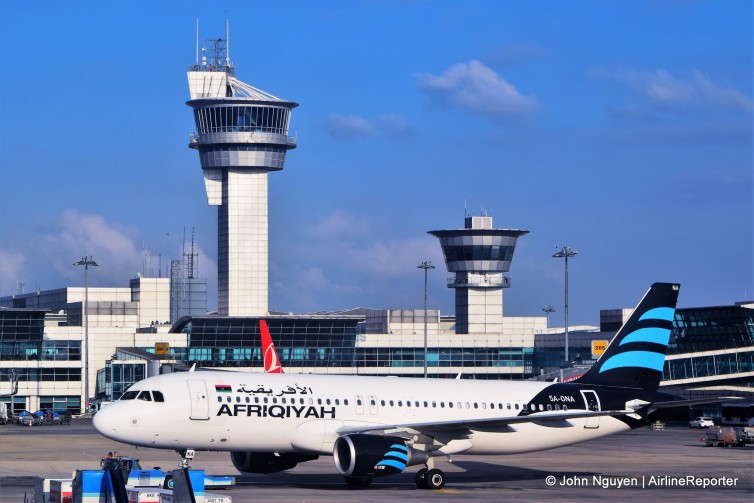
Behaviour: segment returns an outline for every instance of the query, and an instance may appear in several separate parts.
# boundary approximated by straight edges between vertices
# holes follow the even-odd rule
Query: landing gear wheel
[[[344,479],[347,485],[351,487],[358,488],[366,488],[371,484],[373,479],[368,477],[353,477],[345,476]]]
[[[422,489],[426,488],[425,482],[427,473],[429,470],[426,468],[422,468],[416,473],[415,477],[415,481],[417,488]]]
[[[430,469],[426,474],[424,478],[424,488],[434,490],[442,489],[444,486],[446,481],[444,472],[438,469]]]

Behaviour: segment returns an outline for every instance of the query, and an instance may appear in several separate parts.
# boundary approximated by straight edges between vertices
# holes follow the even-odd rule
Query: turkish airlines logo
[[[278,358],[276,351],[273,345],[269,344],[265,349],[264,354],[264,364],[266,373],[282,373],[282,369],[280,364]]]

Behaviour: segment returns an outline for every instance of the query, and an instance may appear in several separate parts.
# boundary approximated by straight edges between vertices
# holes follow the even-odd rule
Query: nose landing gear
[[[179,463],[179,468],[186,469],[190,468],[189,463],[193,459],[195,455],[195,451],[192,449],[181,449],[174,451],[179,455],[181,459]]]

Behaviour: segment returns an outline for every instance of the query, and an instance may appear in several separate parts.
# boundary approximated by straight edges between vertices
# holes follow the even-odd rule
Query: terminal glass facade
[[[279,357],[284,368],[311,367],[352,367],[354,363],[354,350],[357,325],[362,318],[266,318],[267,323]],[[223,317],[196,317],[181,320],[173,327],[173,331],[182,331],[188,334],[188,361],[204,367],[263,367],[259,323],[259,318]]]
[[[719,307],[679,309],[675,312],[674,328],[669,347],[669,354],[689,353],[694,352],[741,348],[754,346],[754,309],[746,308],[739,306],[723,306]]]

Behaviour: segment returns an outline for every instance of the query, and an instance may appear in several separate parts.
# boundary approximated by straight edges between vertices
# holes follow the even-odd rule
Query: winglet
[[[284,373],[274,345],[272,341],[268,326],[265,320],[260,320],[260,328],[262,347],[264,366],[264,373]]]

